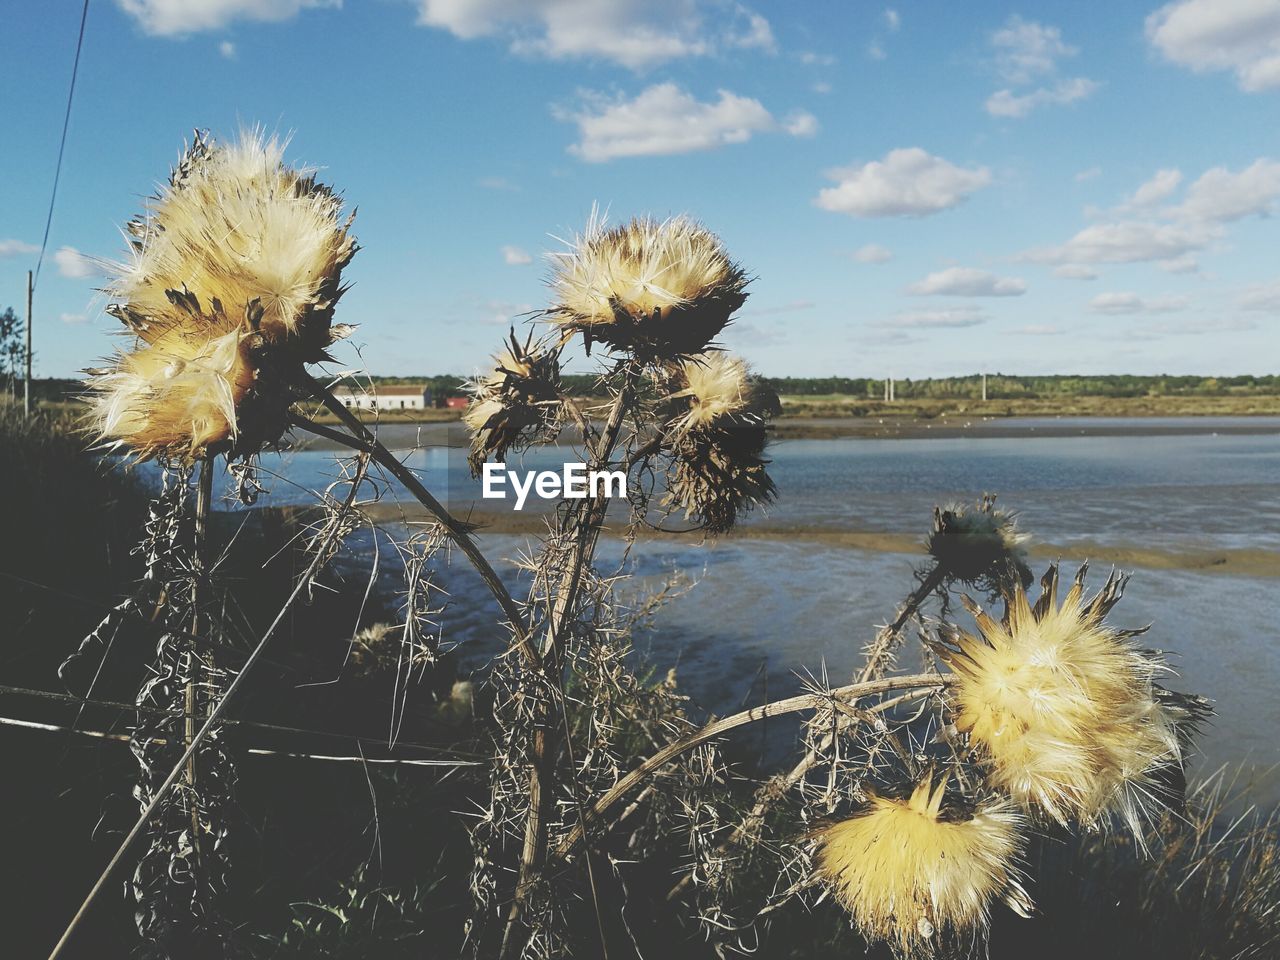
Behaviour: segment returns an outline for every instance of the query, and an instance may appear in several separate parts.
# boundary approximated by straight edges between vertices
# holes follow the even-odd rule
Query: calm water
[[[1059,545],[1081,542],[1176,550],[1213,548],[1280,550],[1280,434],[1215,435],[1213,423],[1172,421],[1209,431],[1197,434],[1031,436],[904,440],[791,440],[774,446],[772,473],[782,495],[764,522],[923,535],[934,503],[993,491],[1022,517],[1022,526],[1042,542]],[[630,557],[639,588],[676,566],[697,575],[700,584],[662,610],[653,631],[639,640],[644,654],[658,669],[677,665],[682,686],[706,709],[722,712],[769,697],[795,690],[797,674],[826,672],[838,682],[854,671],[860,647],[907,592],[918,556],[847,549],[781,534],[702,547],[676,538],[639,544]],[[1280,578],[1138,569],[1113,619],[1127,627],[1153,623],[1149,644],[1167,650],[1182,677],[1169,685],[1205,694],[1217,701],[1219,716],[1204,738],[1202,767],[1246,761],[1262,770],[1280,763],[1275,731],[1280,728]],[[459,643],[469,662],[480,663],[494,652],[490,600],[460,560],[445,576],[452,598],[446,639]],[[276,472],[268,502],[305,502],[337,476],[334,453],[300,451],[264,462]],[[407,453],[407,462],[457,510],[479,497],[459,451],[433,446]],[[492,557],[513,557],[525,546],[525,537],[485,535],[481,540]],[[544,467],[564,461],[565,450],[530,454],[525,465]],[[368,554],[368,539],[353,543],[347,555],[354,576]],[[1280,800],[1280,778],[1267,776],[1259,795]],[[600,551],[607,561],[619,560],[620,544],[605,540]]]

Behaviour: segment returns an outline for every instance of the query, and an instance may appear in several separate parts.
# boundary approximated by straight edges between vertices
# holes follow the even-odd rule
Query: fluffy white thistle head
[[[109,447],[127,448],[143,461],[160,453],[193,456],[208,446],[237,438],[238,429],[237,409],[255,382],[255,373],[247,346],[248,335],[236,324],[224,332],[198,332],[174,325],[152,342],[119,356],[115,367],[91,376],[91,418],[96,435]]]
[[[217,144],[198,133],[165,187],[147,202],[142,216],[129,223],[130,259],[117,267],[105,291],[114,300],[109,309],[136,339],[132,348],[117,355],[111,368],[93,373],[88,382],[92,401],[88,428],[108,445],[131,448],[140,458],[169,454],[190,457],[225,441],[244,440],[246,453],[281,436],[291,395],[288,378],[274,375],[290,365],[321,359],[342,328],[332,326],[333,307],[342,293],[341,272],[357,249],[339,199],[307,169],[291,169],[282,162],[283,143],[251,131],[231,145]]]
[[[1023,845],[1021,817],[1008,800],[991,800],[970,808],[944,806],[945,776],[935,786],[932,775],[924,777],[904,800],[875,795],[855,817],[824,827],[818,834],[817,873],[852,917],[859,930],[869,941],[887,941],[908,957],[931,953],[942,939],[970,939],[985,934],[993,901],[1003,897],[1015,911],[1027,916],[1032,906],[1022,886],[1017,865]]]
[[[550,319],[567,331],[583,333],[589,347],[592,339],[649,359],[670,359],[703,351],[745,301],[748,277],[725,253],[719,238],[691,219],[681,216],[662,221],[639,217],[617,228],[606,229],[602,218],[594,212],[584,233],[575,239],[568,251],[553,255],[554,269],[551,283],[558,299],[549,312]]]
[[[1022,585],[1006,587],[1006,616],[997,622],[966,598],[982,636],[957,632],[950,644],[934,647],[956,675],[950,694],[955,723],[987,766],[989,782],[1025,807],[1064,825],[1102,826],[1117,815],[1141,843],[1143,826],[1172,801],[1166,775],[1183,761],[1186,712],[1172,706],[1153,678],[1167,667],[1155,654],[1138,648],[1131,639],[1144,631],[1117,630],[1103,620],[1121,596],[1125,580],[1113,573],[1096,596],[1085,599],[1083,566],[1059,606],[1056,565],[1042,579],[1042,594],[1033,608]]]
[[[189,292],[211,311],[218,307],[234,320],[247,319],[272,345],[286,345],[308,360],[319,359],[329,344],[333,308],[343,291],[340,274],[358,249],[339,197],[315,179],[313,170],[283,164],[284,143],[256,131],[244,132],[234,144],[222,145],[198,135],[167,185],[146,202],[144,214],[130,224],[131,259],[117,269],[105,291],[118,302],[112,310],[145,340],[154,319],[168,311],[171,291]]]

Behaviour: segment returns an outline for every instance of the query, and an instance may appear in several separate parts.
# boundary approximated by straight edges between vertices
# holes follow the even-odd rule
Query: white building
[[[433,406],[433,398],[431,388],[420,385],[391,386],[387,385],[372,385],[366,390],[356,390],[346,387],[339,387],[334,390],[335,397],[347,407],[354,409],[402,410],[421,410]]]

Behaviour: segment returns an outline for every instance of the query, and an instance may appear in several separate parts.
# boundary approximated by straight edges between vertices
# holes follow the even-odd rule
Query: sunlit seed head
[[[341,273],[357,249],[338,196],[315,180],[311,170],[290,168],[283,163],[283,143],[253,130],[227,146],[198,135],[166,186],[147,202],[143,216],[130,224],[131,253],[107,285],[107,293],[118,302],[117,314],[125,316],[144,339],[149,339],[150,320],[167,312],[171,291],[188,291],[210,310],[216,303],[232,320],[243,320],[261,332],[267,343],[287,347],[305,359],[319,359],[329,344],[333,308],[342,293]]]
[[[1060,605],[1057,601],[1058,573],[1056,565],[1044,576],[1041,596],[1033,608],[1022,585],[1007,587],[1005,617],[998,622],[971,604],[981,636],[958,632],[950,645],[935,648],[955,672],[951,696],[955,722],[986,764],[991,784],[1022,805],[1064,825],[1102,826],[1115,815],[1141,840],[1143,825],[1170,803],[1164,772],[1182,763],[1184,746],[1178,714],[1166,706],[1153,678],[1166,667],[1157,655],[1138,649],[1131,641],[1136,632],[1117,630],[1103,621],[1123,592],[1124,579],[1113,574],[1098,595],[1085,599],[1083,567]]]
[[[730,320],[731,315],[745,302],[748,279],[742,269],[727,256],[718,237],[691,219],[681,216],[662,221],[640,217],[616,228],[606,228],[602,217],[594,212],[584,233],[575,239],[568,251],[553,255],[552,286],[557,296],[548,316],[568,332],[581,332],[587,338],[617,349],[633,351],[647,359],[677,357],[702,351]]]
[[[851,915],[862,935],[872,941],[887,941],[908,956],[933,953],[941,939],[970,940],[985,935],[993,902],[1001,897],[1025,915],[1029,907],[1016,864],[1023,846],[1021,817],[1007,800],[992,800],[965,809],[946,805],[946,778],[924,777],[906,799],[873,796],[867,806],[853,817],[825,828],[818,834],[817,873]]]
[[[182,326],[171,326],[149,343],[119,355],[113,368],[95,373],[88,382],[91,404],[88,428],[104,445],[126,448],[142,461],[158,455],[188,457],[204,452],[209,446],[234,439],[239,431],[238,408],[255,383],[255,375],[247,345],[248,335],[236,327],[221,333],[195,333]]]

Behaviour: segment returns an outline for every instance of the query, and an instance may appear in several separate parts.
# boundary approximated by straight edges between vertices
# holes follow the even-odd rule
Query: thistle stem
[[[299,382],[352,432],[350,438],[338,431],[324,427],[296,414],[291,415],[291,421],[301,428],[367,453],[401,482],[418,501],[434,516],[472,564],[498,603],[516,635],[516,645],[534,670],[542,671],[541,658],[528,635],[522,612],[501,580],[466,529],[427,489],[412,471],[397,459],[355,415],[333,396],[331,391],[309,374],[301,372]]]
[[[207,600],[209,567],[207,550],[208,532],[208,516],[212,499],[213,457],[207,450],[200,457],[194,518],[193,575],[191,597],[192,629],[185,654],[186,668],[186,685],[184,695],[184,744],[189,748],[195,736],[198,707],[198,675],[201,663],[197,648],[198,638],[204,636],[202,606]],[[196,759],[193,751],[187,766],[187,782],[191,790],[191,821],[192,843],[198,865],[201,857],[199,806],[196,800]]]
[[[594,804],[585,817],[588,826],[595,822],[634,787],[679,756],[736,728],[771,717],[809,710],[819,709],[835,700],[850,702],[891,691],[910,691],[916,696],[941,691],[953,682],[950,678],[934,674],[917,674],[852,684],[822,693],[803,694],[762,705],[708,723],[698,730],[669,744],[622,778]],[[555,857],[567,857],[586,832],[581,827],[572,829],[555,849]],[[868,713],[880,712],[903,700],[896,698],[891,701],[869,708]]]
[[[350,510],[367,472],[369,455],[362,452],[347,498],[314,553],[312,560],[277,614],[215,707],[187,746],[186,750],[156,791],[148,805],[119,846],[50,954],[48,960],[58,960],[92,905],[180,776],[202,742],[215,727],[276,631],[327,559],[330,548],[342,529],[341,521]]]
[[[508,913],[500,954],[504,959],[519,950],[523,938],[516,935],[524,905],[534,880],[546,857],[547,833],[558,746],[555,727],[547,722],[548,702],[542,701],[536,713],[529,774],[529,806],[516,890]],[[562,658],[564,628],[573,610],[586,566],[591,562],[607,508],[607,500],[598,496],[585,502],[585,514],[575,510],[569,522],[577,522],[574,555],[568,580],[560,584],[553,606],[546,640],[541,653],[545,662],[553,665],[546,677],[552,688],[549,693],[557,702],[562,713],[566,748],[573,759],[563,695]],[[608,463],[613,454],[633,392],[637,367],[635,361],[629,361],[622,367],[623,381],[592,454],[591,469],[599,469]],[[579,829],[586,829],[585,814],[579,804]],[[594,897],[595,887],[589,859],[588,870]],[[607,951],[601,927],[601,948]]]
[[[855,683],[866,683],[879,678],[889,666],[903,628],[942,581],[944,575],[939,564],[935,564],[913,592],[903,602],[893,622],[881,628],[867,648],[864,666],[855,679]],[[758,790],[754,804],[746,816],[717,847],[717,853],[723,853],[754,832],[763,821],[770,807],[808,775],[817,764],[822,753],[829,749],[835,737],[828,731],[817,748],[810,748],[791,770],[783,775],[773,777]],[[667,893],[667,900],[675,899],[692,881],[695,873],[690,871]],[[855,718],[841,717],[836,723],[842,730],[857,722]]]

